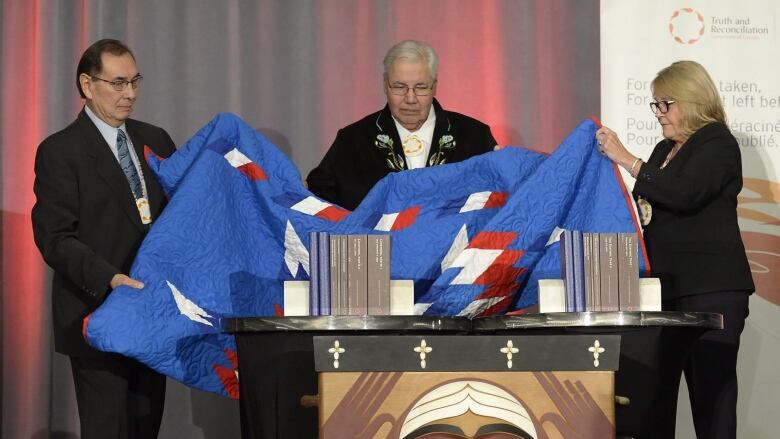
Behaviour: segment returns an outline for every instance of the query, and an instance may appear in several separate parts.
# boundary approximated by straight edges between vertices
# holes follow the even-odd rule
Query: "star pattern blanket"
[[[239,395],[234,337],[220,332],[221,317],[282,315],[283,281],[309,279],[308,241],[311,230],[338,233],[386,233],[392,235],[391,278],[415,280],[415,311],[429,315],[489,316],[526,308],[537,303],[537,280],[560,277],[558,234],[562,228],[596,232],[636,232],[637,227],[630,201],[614,164],[597,152],[594,136],[597,124],[590,120],[583,121],[550,156],[513,146],[454,164],[394,173],[379,182],[355,211],[349,212],[308,193],[294,164],[267,139],[233,114],[219,114],[166,161],[147,153],[146,158],[171,201],[142,244],[130,274],[145,283],[143,291],[121,286],[113,291],[102,306],[84,321],[85,337],[96,348],[130,356],[187,385],[235,398]],[[639,269],[645,269],[646,258],[642,255]]]

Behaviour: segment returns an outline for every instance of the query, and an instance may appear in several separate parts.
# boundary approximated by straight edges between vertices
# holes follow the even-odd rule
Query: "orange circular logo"
[[[682,8],[674,12],[670,18],[668,28],[671,35],[675,41],[681,44],[696,44],[704,34],[705,28],[704,16],[699,12],[691,8]]]

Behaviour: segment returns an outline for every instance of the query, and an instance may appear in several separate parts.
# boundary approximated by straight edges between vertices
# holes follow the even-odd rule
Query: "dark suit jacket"
[[[689,295],[721,291],[755,291],[737,221],[737,196],[742,189],[741,157],[738,143],[727,127],[720,123],[711,123],[694,132],[677,154],[663,170],[659,169],[674,144],[666,139],[657,144],[647,163],[641,166],[633,192],[635,197],[641,196],[652,204],[652,220],[643,232],[653,273],[661,279],[663,300]]]
[[[75,356],[99,356],[104,354],[88,346],[81,335],[83,318],[96,309],[105,299],[110,289],[110,280],[117,273],[128,273],[138,248],[148,229],[141,221],[127,180],[117,160],[95,125],[82,109],[75,121],[66,128],[50,136],[41,143],[36,154],[34,190],[37,198],[32,211],[33,230],[36,244],[47,264],[53,268],[52,300],[55,347],[58,352]],[[175,151],[175,145],[169,135],[162,129],[140,121],[126,120],[126,128],[141,163],[153,220],[159,216],[166,202],[164,194],[144,159],[144,145],[158,155],[166,158]]]
[[[309,190],[319,197],[353,211],[376,183],[389,173],[407,169],[401,141],[389,109],[386,105],[383,110],[372,114],[340,130],[333,144],[318,166],[309,173],[307,180]],[[427,166],[458,162],[493,149],[497,143],[487,125],[477,120],[461,114],[444,110],[435,99],[433,103],[436,120]]]

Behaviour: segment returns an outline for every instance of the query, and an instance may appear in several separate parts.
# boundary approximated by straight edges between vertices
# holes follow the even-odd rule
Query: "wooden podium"
[[[675,422],[677,396],[683,361],[691,343],[705,331],[722,328],[722,315],[709,313],[651,312],[602,312],[598,313],[557,313],[504,316],[472,320],[459,317],[392,316],[250,317],[229,318],[222,321],[223,332],[235,334],[239,359],[241,426],[243,438],[282,438],[311,439],[320,437],[319,419],[323,418],[323,428],[345,416],[345,410],[336,410],[349,391],[362,394],[359,384],[371,380],[378,392],[386,381],[395,381],[392,388],[417,391],[415,395],[386,408],[375,400],[352,400],[350,415],[354,417],[358,407],[389,412],[378,422],[381,433],[406,420],[404,412],[415,404],[425,390],[450,380],[446,374],[461,374],[476,381],[494,380],[476,374],[517,374],[526,376],[516,380],[529,384],[518,387],[498,381],[491,385],[502,389],[526,406],[526,389],[535,388],[539,396],[544,383],[558,390],[562,402],[574,397],[570,388],[580,382],[593,395],[591,374],[601,374],[588,366],[517,369],[535,356],[556,352],[557,343],[547,343],[535,351],[520,346],[525,340],[548,336],[559,337],[586,336],[584,343],[590,348],[597,337],[603,345],[606,336],[620,336],[619,367],[614,378],[614,393],[630,398],[630,404],[615,407],[612,412],[594,397],[595,404],[617,431],[617,436],[638,439],[667,437]],[[371,349],[376,349],[374,360],[350,370],[355,358],[353,348],[342,346],[346,337],[399,340],[410,336],[418,348],[423,338],[434,349],[426,355],[426,371],[419,372],[419,359],[407,351],[411,345],[398,347],[406,354],[384,358],[386,343],[372,343]],[[492,358],[498,366],[458,371],[446,368],[465,358],[479,359],[479,367],[486,367],[488,355],[496,355],[496,346],[482,342],[446,355],[448,343],[440,344],[438,337],[456,337],[458,345],[482,338],[502,340],[501,349],[512,339],[518,352],[513,354],[511,371],[506,369],[506,358]],[[331,362],[335,359],[315,349],[313,340],[325,336],[329,351],[337,338],[345,351],[339,354],[339,369],[322,362],[323,377],[333,374],[335,381],[325,378],[321,389],[315,369],[315,355]],[[560,417],[569,418],[554,404],[530,411],[546,430],[562,430]],[[316,394],[326,392],[321,407],[301,405],[301,396]],[[414,384],[410,380],[414,374],[429,374],[435,370],[436,375]],[[601,353],[599,370],[605,370],[606,353]],[[410,369],[396,370],[402,359]],[[553,375],[538,372],[556,370]],[[338,437],[365,437],[346,434]],[[553,400],[545,389],[546,399]]]
[[[538,438],[571,437],[614,438],[614,374],[620,358],[620,335],[502,336],[439,336],[435,335],[399,336],[314,336],[315,366],[319,375],[319,407],[320,439],[438,437],[434,433],[453,435],[444,437],[501,437]]]

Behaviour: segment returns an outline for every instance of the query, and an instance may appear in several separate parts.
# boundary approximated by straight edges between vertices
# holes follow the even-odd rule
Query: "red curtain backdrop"
[[[36,424],[38,412],[48,404],[48,392],[41,391],[40,381],[44,378],[43,370],[50,354],[49,330],[46,326],[47,319],[44,270],[40,257],[33,243],[29,212],[34,200],[32,191],[34,147],[44,134],[43,89],[43,66],[42,35],[44,31],[40,18],[41,6],[39,1],[24,2],[3,2],[2,77],[2,96],[0,100],[2,119],[2,226],[2,325],[3,347],[2,353],[3,391],[3,437],[9,424],[32,426]]]
[[[397,41],[409,38],[430,42],[440,55],[438,98],[446,109],[462,112],[490,124],[499,143],[525,146],[550,152],[581,119],[599,111],[598,1],[558,0],[426,0],[372,1],[352,0],[304,1],[190,1],[4,0],[0,12],[0,128],[2,172],[2,293],[0,300],[2,315],[2,427],[0,438],[76,437],[78,429],[67,360],[52,351],[49,287],[51,274],[34,246],[30,218],[35,150],[42,139],[72,122],[83,103],[74,88],[77,59],[90,43],[105,36],[124,40],[135,52],[138,65],[145,78],[134,117],[165,127],[179,145],[219,111],[234,111],[264,133],[295,161],[304,176],[319,161],[340,128],[384,106],[381,61],[387,49]],[[220,410],[228,410],[236,421],[237,408],[175,385],[170,387],[161,437],[237,437],[238,426],[219,419]]]

